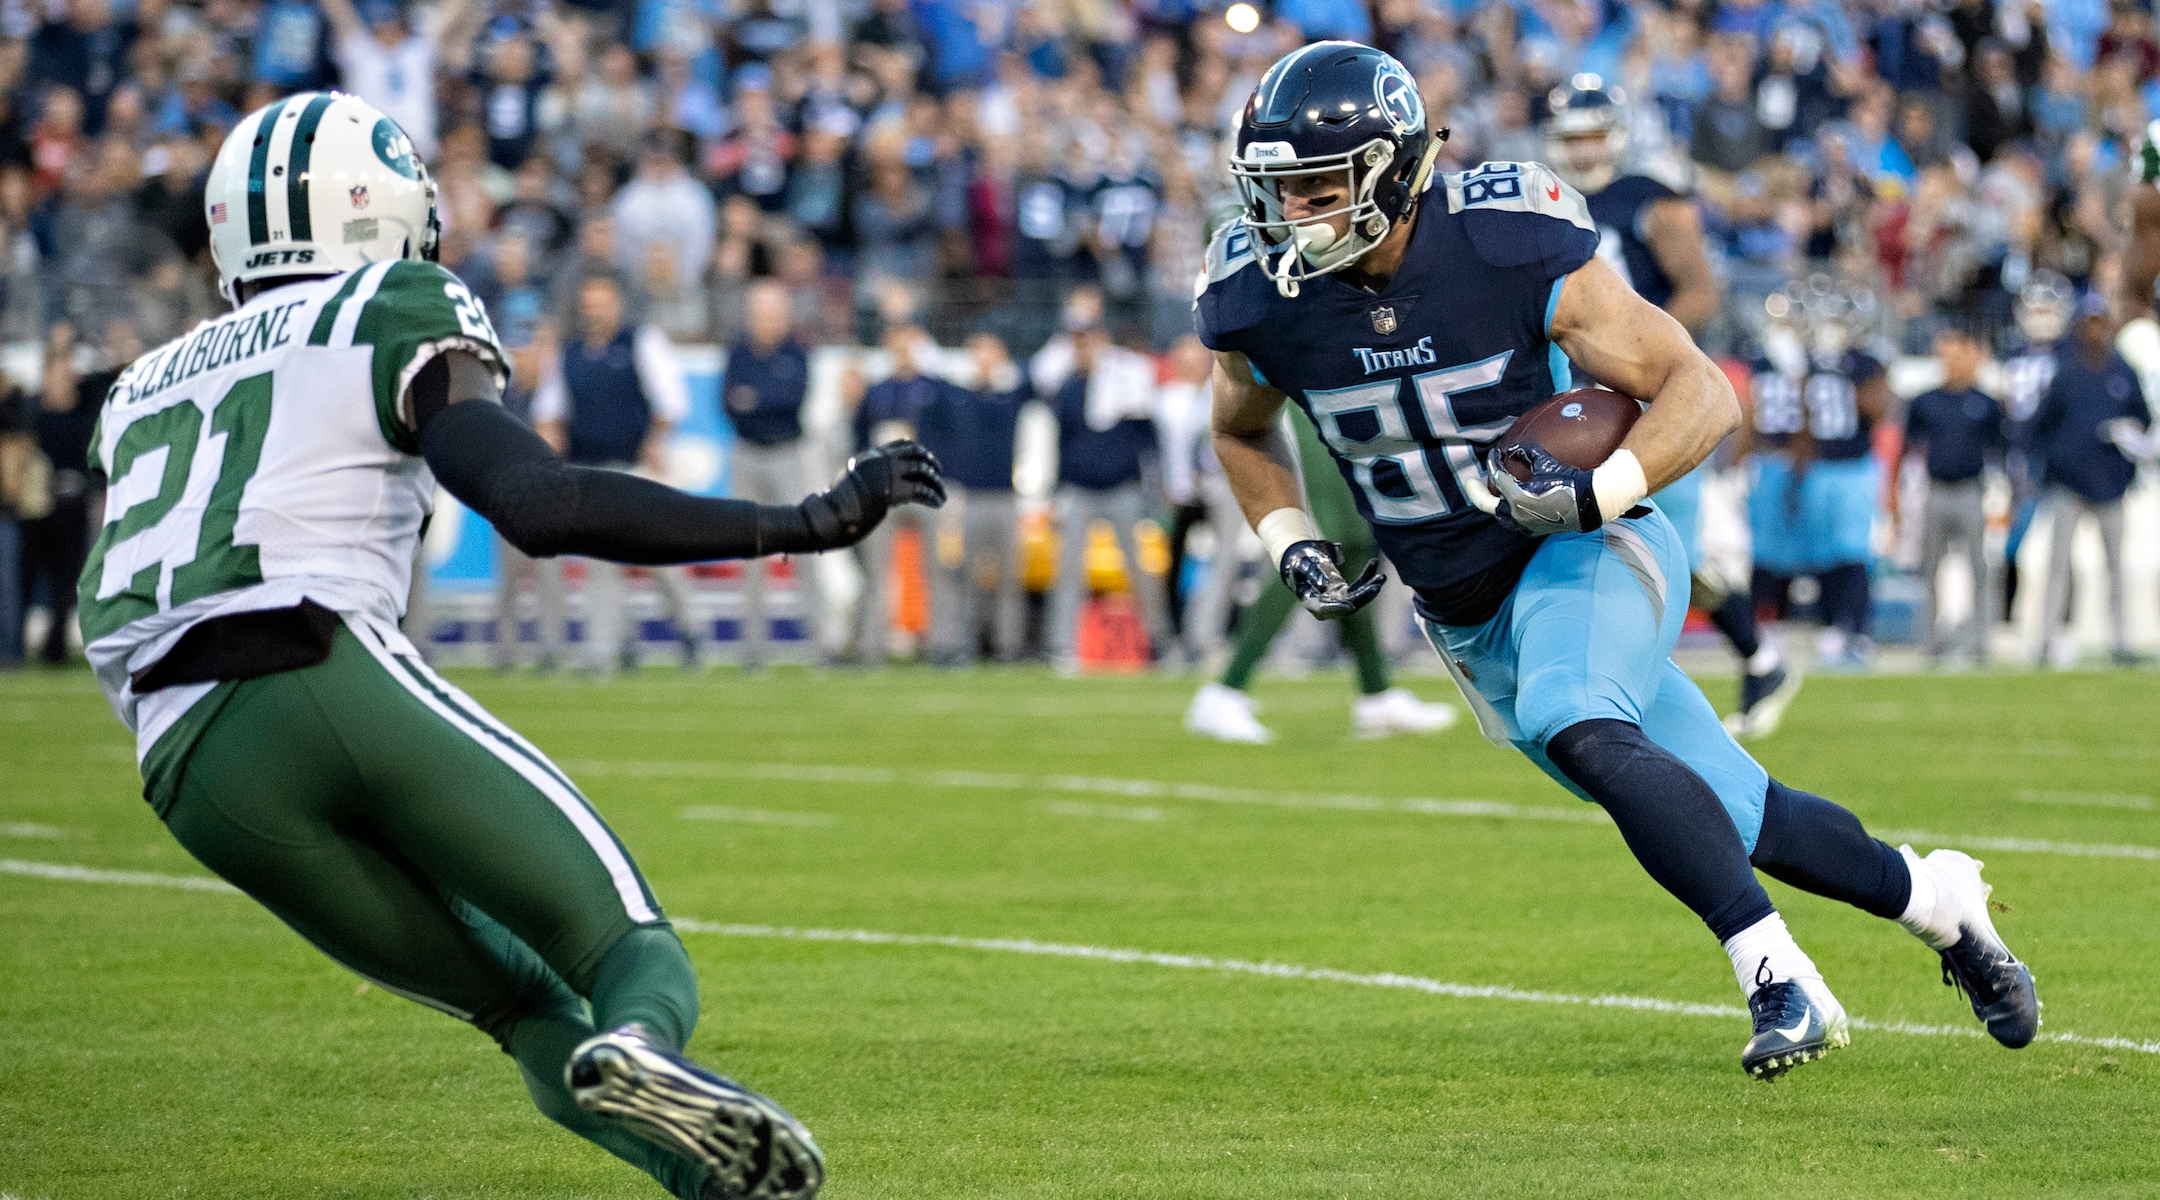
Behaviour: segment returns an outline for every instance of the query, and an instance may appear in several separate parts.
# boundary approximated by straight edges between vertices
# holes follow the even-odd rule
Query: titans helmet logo
[[[1409,135],[1425,125],[1425,110],[1415,82],[1404,67],[1392,59],[1387,59],[1375,76],[1375,97],[1377,108],[1398,136]]]

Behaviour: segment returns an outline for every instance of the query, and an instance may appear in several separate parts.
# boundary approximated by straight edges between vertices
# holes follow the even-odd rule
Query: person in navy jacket
[[[1939,603],[1937,576],[1953,542],[1961,546],[1967,560],[1976,600],[1962,627],[1946,640],[1976,663],[1985,663],[1997,589],[1992,586],[1985,547],[1984,470],[1989,463],[2000,465],[2007,447],[2003,405],[1977,387],[1978,372],[1986,356],[1985,342],[1969,326],[1953,323],[1938,332],[1933,347],[1946,372],[1943,386],[1915,398],[1908,407],[1905,426],[1905,451],[1923,453],[1927,482],[1922,514],[1920,574],[1926,590],[1920,613],[1920,641],[1931,664],[1941,662],[1946,641],[1937,622]],[[1892,517],[1896,516],[1893,488]]]
[[[891,360],[891,375],[867,388],[853,418],[853,452],[859,453],[897,438],[916,438],[924,412],[950,385],[925,372],[939,349],[919,327],[898,324],[888,331],[883,342]],[[892,617],[892,589],[890,585],[894,543],[900,528],[926,529],[925,522],[911,518],[883,523],[857,547],[865,580],[859,604],[855,652],[864,666],[883,666],[889,654]]]
[[[1023,654],[1024,623],[1017,498],[1012,480],[1020,409],[1034,397],[1031,387],[1013,363],[1003,339],[989,333],[977,333],[968,340],[971,386],[942,387],[922,415],[921,438],[944,466],[950,499],[939,515],[932,580],[932,659],[946,665],[964,665],[977,659],[986,614],[998,661],[1017,662]]]
[[[2144,433],[2151,426],[2150,412],[2135,372],[2113,348],[2114,328],[2106,297],[2094,291],[2081,299],[2074,339],[2058,354],[2056,372],[2032,419],[2029,434],[2030,454],[2040,462],[2046,503],[2052,512],[2045,617],[2038,661],[2066,666],[2075,656],[2075,647],[2062,631],[2068,609],[2073,534],[2081,518],[2091,517],[2098,527],[2106,557],[2112,655],[2120,665],[2135,661],[2127,645],[2122,568],[2123,497],[2135,476],[2135,466],[2119,446],[2126,432]]]
[[[748,290],[746,335],[729,347],[722,387],[723,406],[736,434],[730,478],[732,496],[761,503],[786,503],[813,490],[812,481],[822,477],[803,437],[802,415],[810,373],[806,351],[792,333],[790,303],[786,289],[774,281],[761,281]],[[753,669],[763,665],[770,633],[766,602],[766,558],[752,558],[742,563],[741,628],[743,667]],[[822,607],[815,598],[815,572],[798,563],[796,591],[805,641],[817,645],[816,618]]]

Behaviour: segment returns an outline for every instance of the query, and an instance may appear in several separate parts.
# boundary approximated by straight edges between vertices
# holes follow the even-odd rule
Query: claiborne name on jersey
[[[192,333],[138,360],[117,379],[107,399],[112,406],[124,407],[154,396],[168,387],[257,354],[285,346],[295,333],[289,322],[293,312],[310,302],[303,298],[250,314],[209,322]]]
[[[1420,338],[1414,347],[1397,350],[1378,350],[1361,347],[1352,348],[1367,375],[1386,370],[1416,365],[1430,365],[1438,362],[1432,335]]]

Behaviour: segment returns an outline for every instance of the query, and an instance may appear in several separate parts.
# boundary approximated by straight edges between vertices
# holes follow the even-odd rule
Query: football
[[[1619,393],[1599,388],[1584,388],[1557,395],[1524,413],[1513,422],[1498,443],[1501,450],[1520,443],[1533,443],[1567,464],[1584,470],[1596,468],[1618,449],[1643,410],[1640,402]],[[1520,480],[1527,480],[1529,471],[1519,460],[1502,459],[1510,473]]]

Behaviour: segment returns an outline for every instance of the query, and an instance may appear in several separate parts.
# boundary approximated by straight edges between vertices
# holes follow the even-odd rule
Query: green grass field
[[[1766,1086],[1741,1075],[1742,1017],[1534,998],[1618,995],[1729,1008],[1738,1003],[1728,963],[1699,924],[1639,871],[1609,823],[1465,727],[1434,739],[1351,742],[1344,677],[1263,683],[1259,693],[1282,740],[1264,750],[1199,743],[1178,728],[1191,679],[1056,680],[1041,672],[823,674],[784,669],[756,679],[652,673],[603,689],[571,681],[455,677],[570,770],[634,852],[684,934],[705,992],[693,1053],[779,1098],[814,1128],[830,1155],[832,1198],[1065,1197],[2154,1195],[2160,1188],[2160,859],[2160,762],[2154,674],[1814,679],[1762,757],[1780,778],[1844,801],[1879,831],[1918,831],[1986,858],[2006,938],[2036,970],[2050,1033],[2119,1041],[2044,1042],[2014,1054],[1985,1039],[1927,951],[1887,922],[1770,884],[1788,919],[1855,1017],[1936,1031],[1857,1030],[1850,1050]],[[83,674],[0,676],[0,1192],[13,1197],[659,1197],[647,1180],[538,1117],[508,1062],[478,1032],[358,983],[238,895],[36,875],[44,864],[201,879],[140,799],[129,740]],[[1417,980],[1522,990],[1465,996]],[[808,937],[805,931],[862,931],[930,938]]]

